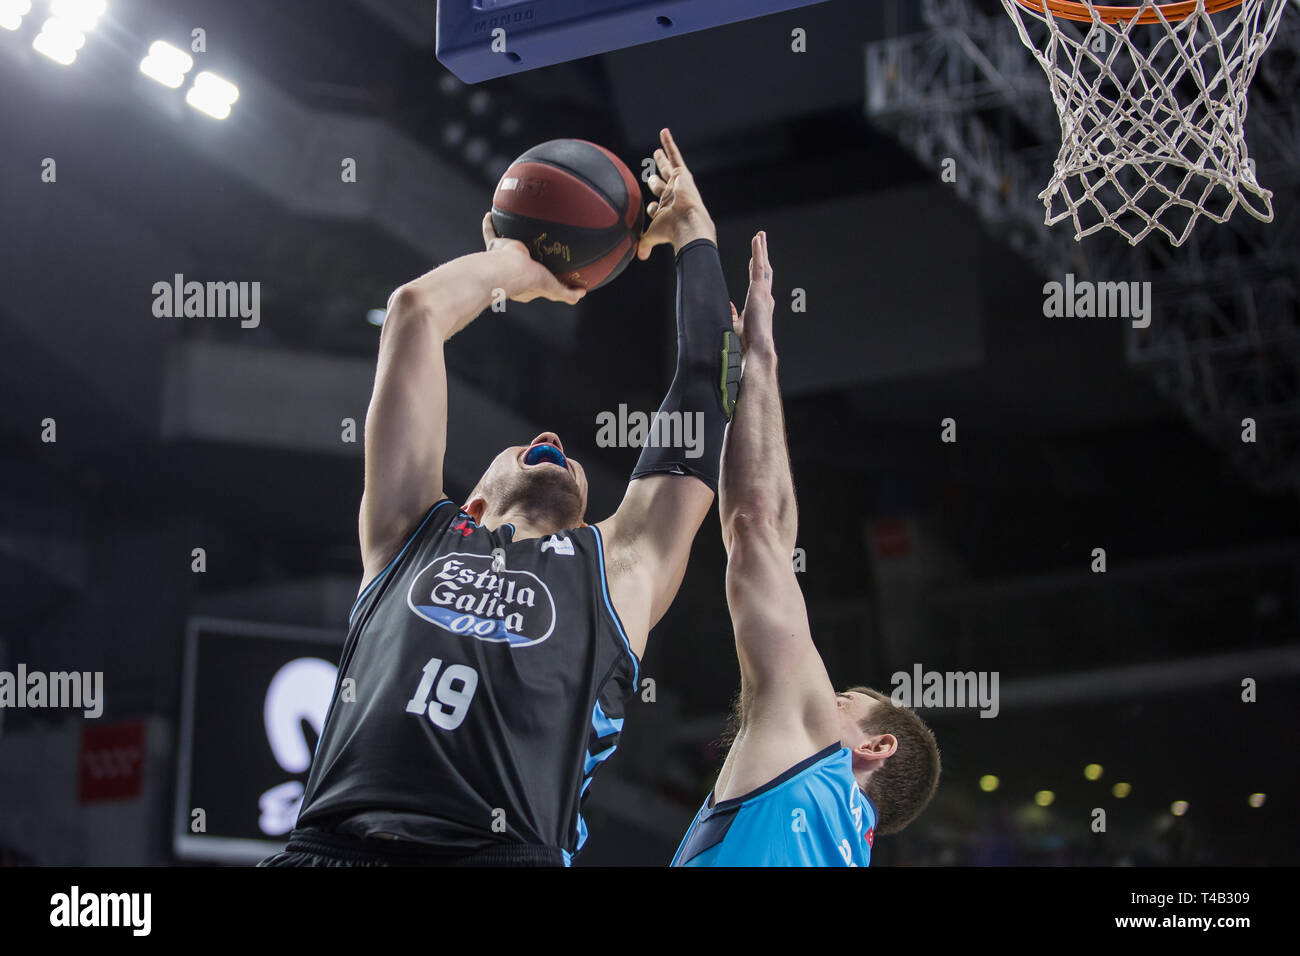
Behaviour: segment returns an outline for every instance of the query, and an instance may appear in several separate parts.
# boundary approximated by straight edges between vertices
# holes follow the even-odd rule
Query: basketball
[[[518,157],[504,173],[493,195],[492,222],[498,236],[523,241],[533,256],[569,286],[591,289],[600,288],[621,273],[633,256],[642,227],[643,213],[639,184],[628,167],[610,151],[594,143],[577,139],[553,139],[531,148]]]

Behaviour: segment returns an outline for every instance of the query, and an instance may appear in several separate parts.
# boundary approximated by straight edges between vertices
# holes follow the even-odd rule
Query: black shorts
[[[467,867],[564,866],[562,851],[557,848],[519,844],[504,844],[476,851],[466,855],[460,850],[450,853],[437,847],[408,841],[357,838],[308,827],[291,833],[285,849],[258,862],[258,867],[377,866],[462,866]]]

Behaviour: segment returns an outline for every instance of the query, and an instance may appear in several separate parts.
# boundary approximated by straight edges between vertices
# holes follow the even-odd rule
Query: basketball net
[[[1248,88],[1260,59],[1274,37],[1287,0],[1190,0],[1160,5],[1144,0],[1137,6],[1100,6],[1089,0],[1001,0],[1023,40],[1046,72],[1060,122],[1062,143],[1049,184],[1039,195],[1045,204],[1047,226],[1069,218],[1074,223],[1076,240],[1105,228],[1117,230],[1134,245],[1153,231],[1162,232],[1175,247],[1182,244],[1202,215],[1223,224],[1239,205],[1262,222],[1273,220],[1272,193],[1258,184],[1245,140]]]

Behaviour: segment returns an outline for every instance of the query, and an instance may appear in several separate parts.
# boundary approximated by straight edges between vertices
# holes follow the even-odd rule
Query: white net
[[[1061,124],[1062,144],[1050,182],[1041,194],[1048,226],[1070,218],[1078,239],[1104,228],[1116,229],[1134,244],[1158,230],[1175,246],[1183,244],[1200,216],[1224,223],[1239,206],[1261,221],[1272,221],[1272,193],[1258,184],[1245,139],[1248,88],[1260,59],[1274,36],[1288,0],[1244,0],[1240,5],[1211,14],[1202,0],[1184,20],[1146,0],[1113,23],[1115,7],[1097,7],[1089,0],[1073,5],[1092,19],[1080,23],[1042,8],[1044,0],[1002,1],[1024,42],[1046,72]]]

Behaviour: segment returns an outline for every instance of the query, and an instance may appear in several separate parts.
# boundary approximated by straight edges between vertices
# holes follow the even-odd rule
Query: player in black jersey
[[[365,431],[365,485],[359,525],[365,579],[350,620],[336,687],[287,849],[262,865],[384,865],[393,863],[567,865],[587,837],[580,809],[595,771],[615,751],[649,631],[668,609],[682,579],[694,535],[713,501],[724,428],[734,406],[740,358],[711,220],[671,133],[664,129],[655,157],[650,222],[636,252],[644,260],[656,244],[672,244],[676,256],[678,366],[660,413],[702,416],[705,452],[695,457],[668,443],[645,447],[616,514],[591,526],[584,523],[588,486],[583,469],[550,431],[500,453],[462,504],[444,496],[442,473],[448,411],[443,343],[487,308],[495,288],[522,303],[538,297],[575,304],[583,294],[564,286],[516,241],[497,238],[484,217],[486,251],[450,261],[393,293],[381,336],[377,375]]]

